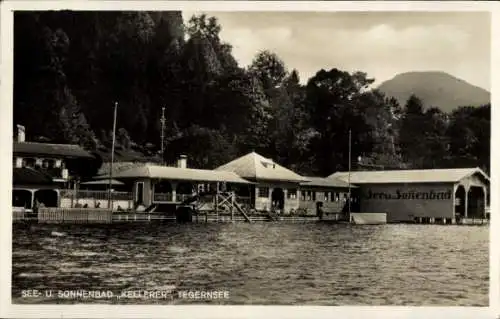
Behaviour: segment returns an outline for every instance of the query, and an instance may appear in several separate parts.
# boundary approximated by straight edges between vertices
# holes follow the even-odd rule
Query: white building
[[[350,173],[350,180],[352,184],[359,186],[361,212],[387,212],[387,222],[412,221],[416,218],[452,219],[456,217],[465,218],[485,218],[488,201],[489,178],[480,168],[462,168],[456,169],[404,170],[382,171],[356,171]],[[338,172],[327,177],[341,179],[345,181],[349,179],[349,172]]]

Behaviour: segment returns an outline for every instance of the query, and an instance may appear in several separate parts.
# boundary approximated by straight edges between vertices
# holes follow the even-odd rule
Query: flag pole
[[[348,214],[349,222],[351,222],[351,139],[352,139],[351,135],[351,131],[349,128],[349,152],[348,157],[349,162],[348,167]]]
[[[109,181],[108,196],[108,207],[112,212],[113,208],[111,195],[112,197],[112,188],[113,170],[114,156],[115,146],[116,126],[117,116],[117,112],[118,102],[115,102],[114,109],[113,125],[112,140],[111,160],[110,165]]]
[[[161,154],[162,158],[161,159],[161,163],[164,164],[164,149],[165,127],[165,120],[166,122],[165,115],[165,107],[162,107],[161,127]]]

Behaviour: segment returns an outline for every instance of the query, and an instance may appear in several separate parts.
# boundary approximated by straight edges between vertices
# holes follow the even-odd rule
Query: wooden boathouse
[[[471,219],[487,219],[487,208],[489,201],[489,178],[480,168],[459,168],[455,169],[396,170],[386,171],[355,171],[350,173],[350,179],[352,183],[359,186],[361,211],[372,211],[387,212],[387,218],[388,222],[426,221],[431,222],[453,223]],[[347,181],[348,172],[338,172],[328,177]]]

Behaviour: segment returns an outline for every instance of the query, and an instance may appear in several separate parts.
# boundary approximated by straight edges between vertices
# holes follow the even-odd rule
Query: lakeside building
[[[92,161],[96,159],[93,156],[78,145],[64,144],[57,144],[34,142],[28,142],[25,138],[25,127],[21,125],[17,125],[17,133],[16,139],[13,143],[13,195],[12,193],[13,206],[26,209],[32,209],[37,202],[43,203],[44,206],[52,207],[56,207],[60,205],[60,189],[68,187],[70,182],[79,176],[79,168],[87,161]]]
[[[219,172],[223,172],[227,171],[232,172],[245,179],[255,183],[250,190],[250,198],[251,204],[256,211],[267,211],[278,210],[286,214],[298,210],[300,201],[300,186],[302,182],[307,182],[308,179],[278,164],[271,159],[266,158],[254,152],[245,155],[216,168],[215,171]]]
[[[280,212],[285,215],[316,215],[320,206],[325,213],[337,213],[350,212],[387,213],[387,222],[404,222],[424,218],[451,220],[458,218],[486,218],[488,213],[489,193],[489,177],[479,168],[412,170],[357,171],[350,172],[337,172],[325,178],[319,177],[302,176],[268,158],[252,152],[211,170],[187,168],[187,156],[181,155],[176,164],[168,166],[155,163],[137,162],[142,159],[134,155],[131,162],[114,162],[112,175],[109,163],[103,163],[98,176],[91,180],[82,180],[78,169],[85,169],[86,163],[96,163],[96,157],[77,145],[25,142],[25,127],[18,125],[17,139],[13,144],[13,206],[31,211],[37,202],[49,207],[108,208],[110,195],[114,210],[137,210],[140,206],[148,208],[157,205],[168,205],[173,208],[189,199],[206,195],[211,198],[218,210],[218,197],[220,193],[233,194],[220,201],[236,201],[231,205],[244,213],[252,211]],[[113,178],[110,184],[110,174]]]
[[[154,163],[120,162],[114,164],[112,177],[114,178],[112,195],[114,208],[134,209],[140,205],[148,207],[152,205],[177,205],[193,195],[213,194],[218,186],[220,191],[230,191],[235,193],[237,201],[246,211],[279,211],[284,214],[303,214],[316,215],[319,202],[326,213],[339,213],[346,210],[349,185],[344,181],[313,177],[303,177],[267,158],[253,152],[236,159],[213,170],[187,169],[187,156],[181,155],[175,166],[158,165]],[[98,203],[100,207],[107,207],[108,192],[105,190],[109,184],[109,166],[104,163],[99,176],[93,181],[80,184],[78,203],[93,207]],[[63,206],[70,207],[69,201]],[[355,210],[355,204],[351,207]]]
[[[166,166],[155,164],[139,164],[133,167],[119,171],[113,174],[114,179],[132,184],[132,195],[135,208],[140,205],[148,207],[154,204],[179,204],[188,198],[200,192],[202,185],[204,188],[201,192],[207,191],[211,189],[222,188],[232,185],[248,185],[252,183],[231,172],[217,172],[212,170],[208,170],[187,168],[187,159],[184,155],[180,157],[177,167]]]
[[[336,178],[306,177],[309,181],[301,183],[299,210],[309,212],[316,212],[319,204],[321,206],[323,211],[327,213],[333,213],[348,212],[348,206],[349,190],[351,193],[351,212],[359,212],[359,204],[358,187],[354,185],[349,186],[347,182]]]
[[[459,168],[457,169],[432,169],[410,170],[374,171],[355,171],[350,173],[350,181],[359,187],[360,201],[360,210],[364,212],[387,212],[387,222],[398,222],[413,221],[417,218],[425,218],[455,220],[455,218],[486,218],[489,195],[489,178],[480,168]],[[327,177],[347,181],[349,172],[338,172]]]

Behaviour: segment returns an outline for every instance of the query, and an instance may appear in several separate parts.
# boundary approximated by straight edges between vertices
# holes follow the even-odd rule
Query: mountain
[[[409,72],[400,74],[389,80],[382,83],[378,88],[382,92],[397,99],[400,105],[404,106],[409,97],[413,94],[420,98],[426,107],[437,107],[445,112],[449,112],[460,106],[478,106],[490,103],[490,92],[469,83],[444,72],[429,71],[427,72]]]

